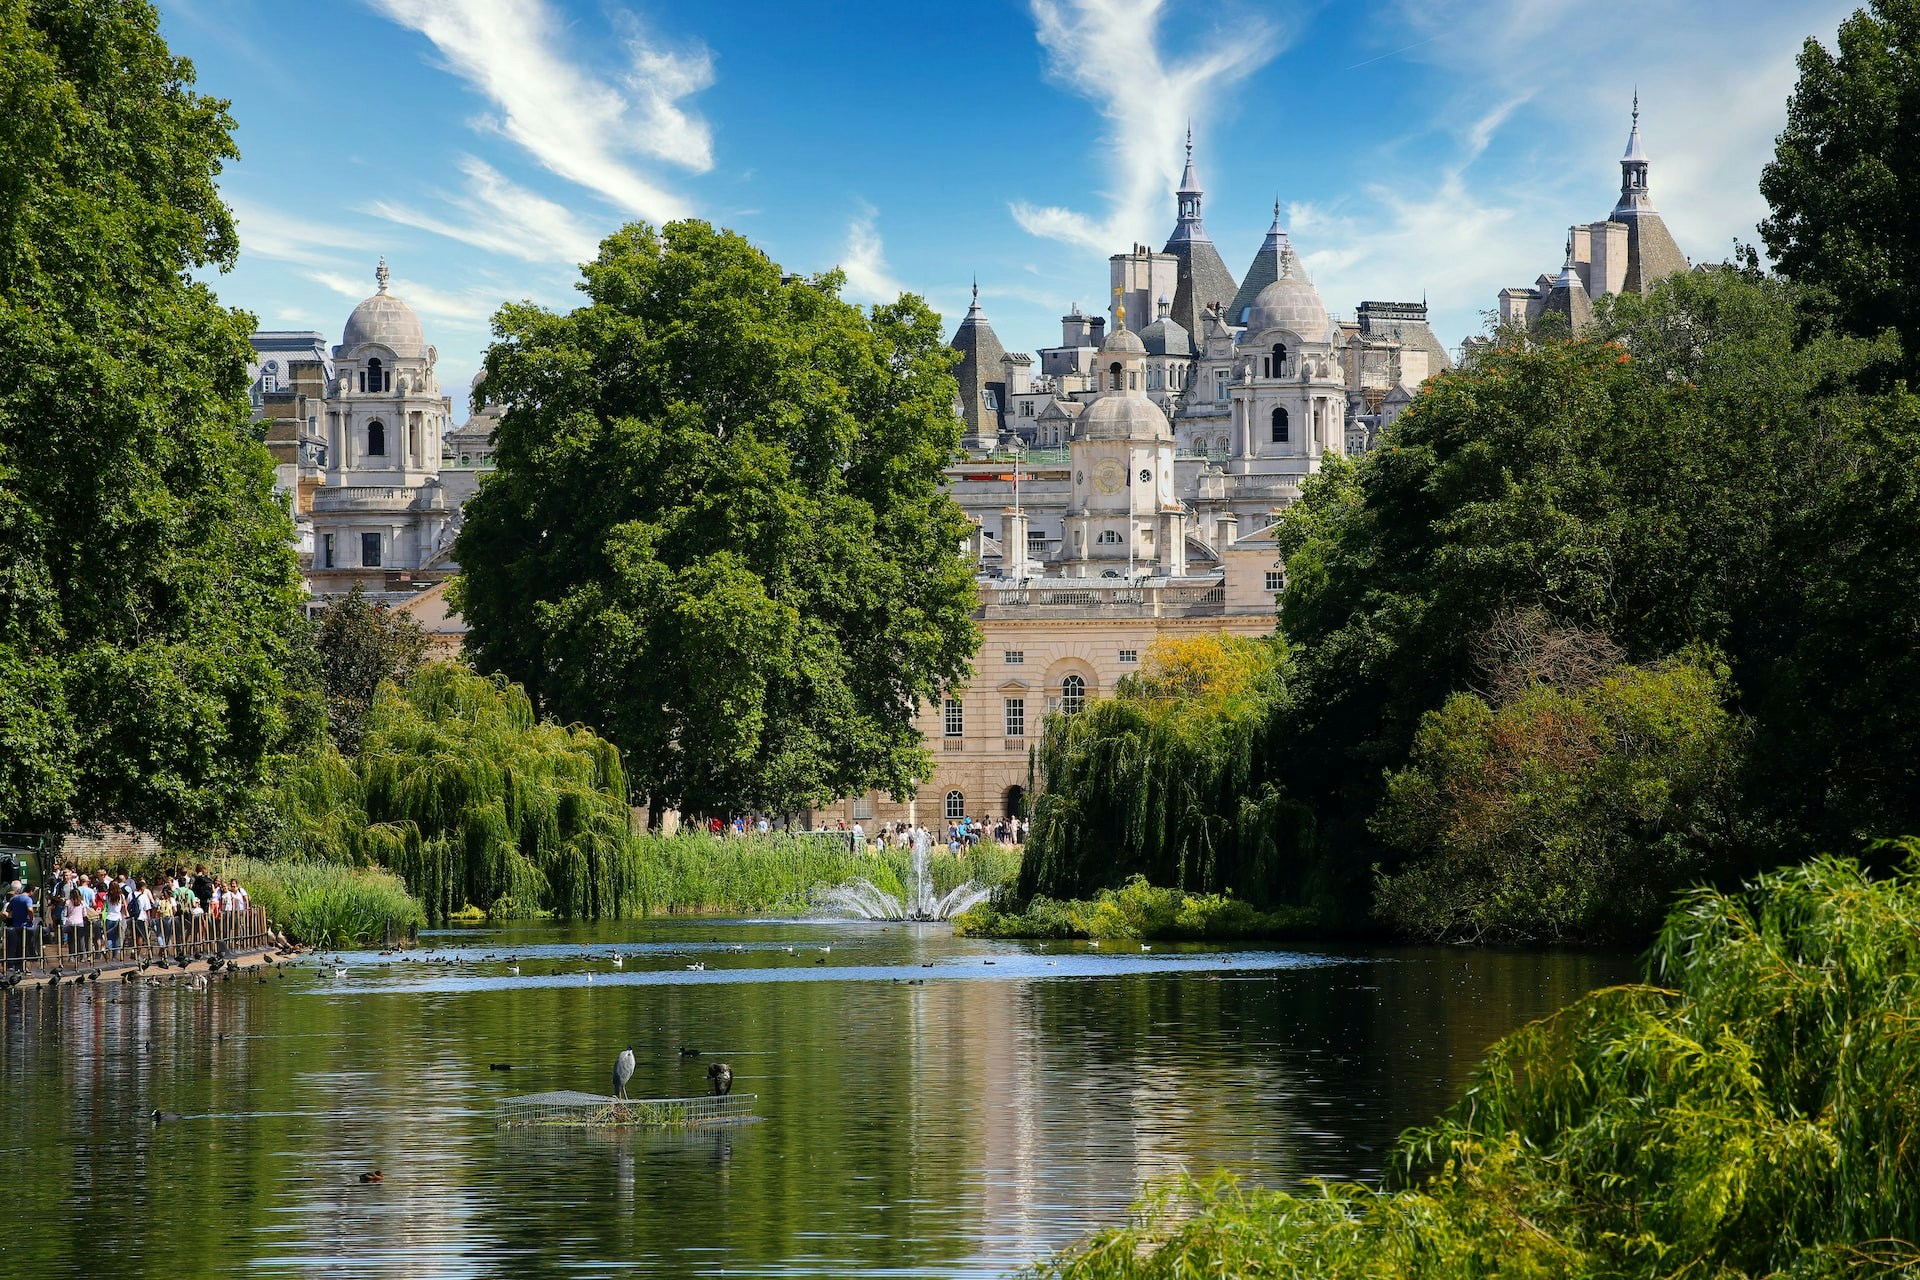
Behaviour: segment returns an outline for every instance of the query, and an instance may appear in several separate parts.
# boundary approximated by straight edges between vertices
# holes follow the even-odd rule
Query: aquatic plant
[[[1076,1280],[1233,1275],[1344,1277],[1810,1277],[1912,1274],[1920,1260],[1920,1154],[1920,977],[1920,842],[1902,841],[1903,869],[1876,880],[1856,861],[1826,858],[1763,876],[1742,892],[1696,891],[1672,910],[1647,962],[1649,984],[1603,989],[1504,1039],[1491,1050],[1461,1102],[1439,1123],[1403,1134],[1394,1153],[1398,1185],[1386,1190],[1313,1183],[1307,1192],[1247,1189],[1231,1179],[1173,1184],[1148,1201],[1134,1226],[1105,1233],[1032,1269],[1031,1276]]]
[[[217,875],[239,878],[255,905],[264,909],[271,924],[296,942],[317,946],[338,947],[379,941],[391,930],[403,934],[426,923],[425,910],[397,875],[383,869],[304,862],[270,862],[245,858],[224,858],[213,867]]]
[[[960,936],[1045,939],[1084,938],[1143,939],[1221,939],[1293,935],[1312,930],[1318,919],[1310,909],[1283,909],[1264,913],[1242,899],[1220,894],[1199,894],[1153,886],[1137,875],[1118,889],[1102,890],[1090,900],[1057,900],[1036,896],[1022,911],[1004,910],[987,901],[955,917],[955,932]]]

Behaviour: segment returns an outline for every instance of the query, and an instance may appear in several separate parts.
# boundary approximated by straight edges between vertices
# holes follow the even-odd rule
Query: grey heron
[[[626,1099],[626,1086],[634,1074],[635,1066],[635,1054],[630,1044],[617,1058],[613,1070],[614,1095],[622,1099]]]

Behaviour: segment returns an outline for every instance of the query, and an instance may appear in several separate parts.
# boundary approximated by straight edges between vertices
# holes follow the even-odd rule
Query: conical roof
[[[963,356],[954,372],[959,388],[959,402],[968,435],[978,438],[996,436],[1001,426],[1000,409],[987,409],[985,392],[990,388],[1003,393],[1002,362],[1006,352],[981,308],[976,280],[970,307],[949,345]],[[997,404],[1004,406],[1004,394],[996,395]]]
[[[1230,325],[1243,325],[1248,310],[1263,289],[1279,279],[1281,259],[1289,248],[1288,235],[1281,226],[1279,200],[1275,199],[1273,221],[1243,280],[1226,309],[1225,318]]]
[[[1193,158],[1192,134],[1189,128],[1184,172],[1177,195],[1177,223],[1162,251],[1178,259],[1176,291],[1172,300],[1172,319],[1190,334],[1199,331],[1206,308],[1214,302],[1223,302],[1235,295],[1239,288],[1204,228],[1201,210],[1204,193],[1199,184]]]

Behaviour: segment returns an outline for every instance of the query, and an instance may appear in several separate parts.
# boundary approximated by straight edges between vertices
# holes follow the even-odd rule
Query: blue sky
[[[481,362],[490,313],[507,297],[571,307],[578,264],[622,221],[697,216],[743,232],[791,270],[845,269],[856,300],[919,291],[954,325],[977,272],[985,309],[1009,349],[1053,344],[1067,307],[1105,308],[1107,255],[1168,235],[1186,122],[1193,123],[1208,228],[1233,272],[1243,272],[1271,219],[1274,198],[1332,313],[1351,313],[1361,299],[1428,299],[1443,342],[1477,332],[1498,288],[1559,268],[1564,227],[1610,210],[1636,86],[1655,200],[1690,257],[1718,261],[1764,212],[1755,183],[1783,120],[1802,39],[1830,41],[1852,0],[1330,0],[1320,3],[1160,0],[989,0],[943,4],[482,0],[157,0],[170,44],[196,62],[201,90],[231,100],[242,156],[222,182],[241,224],[242,262],[216,286],[268,327],[338,331],[382,253],[440,353],[442,388],[458,392]]]

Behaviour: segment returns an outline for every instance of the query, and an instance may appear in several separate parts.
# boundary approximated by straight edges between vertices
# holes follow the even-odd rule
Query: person
[[[159,884],[159,890],[153,897],[151,912],[153,920],[153,936],[155,944],[161,948],[166,948],[173,941],[172,921],[176,908],[173,892],[173,881],[170,876]]]
[[[8,969],[18,971],[24,968],[24,959],[28,956],[36,906],[21,880],[15,879],[10,882],[10,894],[5,910],[5,962]]]
[[[133,897],[133,924],[135,944],[139,946],[150,945],[152,941],[154,898],[144,878],[135,879],[135,889]]]
[[[106,949],[109,953],[117,953],[121,945],[123,929],[127,913],[127,901],[118,880],[110,880],[104,894],[100,913],[103,919]]]
[[[70,893],[67,904],[62,916],[63,942],[66,953],[70,956],[81,954],[86,945],[88,912],[82,889],[77,883]]]
[[[214,895],[213,882],[203,863],[195,866],[192,882],[192,893],[199,903],[203,914],[208,911]]]

